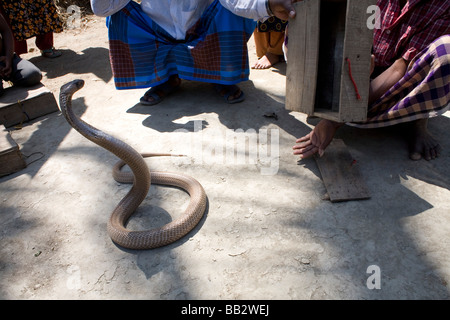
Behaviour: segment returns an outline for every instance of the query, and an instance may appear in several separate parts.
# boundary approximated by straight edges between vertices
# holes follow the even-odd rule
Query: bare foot
[[[310,133],[303,137],[296,140],[297,145],[293,146],[294,155],[300,155],[301,159],[307,158],[317,153],[322,156],[326,148],[331,142],[334,136],[337,129],[343,125],[342,123],[338,123],[330,120],[322,119],[315,127]]]
[[[264,56],[257,61],[253,66],[252,69],[267,69],[271,67],[280,61],[280,57],[277,55],[267,52]]]
[[[428,118],[424,119],[417,120],[411,123],[412,127],[412,137],[410,145],[410,159],[415,160],[419,160],[423,158],[428,161],[436,158],[440,155],[441,147],[437,141],[431,136],[427,129]]]

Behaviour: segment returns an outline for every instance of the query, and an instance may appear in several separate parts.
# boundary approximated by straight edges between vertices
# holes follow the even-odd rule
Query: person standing
[[[8,0],[2,0],[0,8],[11,29],[14,36],[15,44],[15,51],[17,55],[23,54],[28,52],[27,43],[27,39],[35,37],[36,46],[41,50],[41,56],[49,58],[55,58],[61,55],[60,51],[55,50],[53,33],[57,33],[63,31],[63,23],[59,18],[56,7],[52,0],[24,0],[20,1]]]
[[[244,94],[237,85],[249,78],[249,68],[247,42],[254,30],[258,19],[276,14],[283,18],[293,14],[292,0],[190,0],[184,1],[162,0],[142,0],[141,4],[128,0],[91,0],[91,7],[95,15],[107,17],[107,21],[110,51],[110,58],[116,89],[150,88],[139,101],[143,105],[155,105],[180,87],[182,79],[212,83],[220,96],[228,103],[237,103],[244,100]]]

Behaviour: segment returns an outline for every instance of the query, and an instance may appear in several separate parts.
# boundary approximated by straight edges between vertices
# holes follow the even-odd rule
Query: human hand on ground
[[[293,147],[294,155],[300,155],[301,159],[307,158],[317,153],[322,156],[326,148],[331,142],[334,136],[337,129],[344,124],[328,120],[322,119],[311,132],[303,137],[296,140],[297,144]]]

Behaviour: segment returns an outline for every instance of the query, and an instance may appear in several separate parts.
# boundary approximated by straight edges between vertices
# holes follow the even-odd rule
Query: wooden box
[[[26,163],[22,155],[16,142],[12,138],[10,134],[5,130],[0,129],[0,177],[16,172],[26,167]]]
[[[290,20],[288,28],[288,40],[286,90],[286,109],[340,122],[350,122],[365,121],[367,117],[371,56],[371,51],[373,40],[373,30],[367,25],[370,18],[369,6],[376,4],[376,0],[304,0],[295,4],[297,15],[295,19]]]
[[[0,98],[0,124],[2,124],[6,127],[9,127],[23,123],[39,117],[59,110],[57,103],[53,94],[50,90],[40,83],[39,85],[27,88],[13,86],[5,89],[3,94]]]

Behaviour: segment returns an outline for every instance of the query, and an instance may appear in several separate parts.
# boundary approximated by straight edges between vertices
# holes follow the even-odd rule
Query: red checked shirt
[[[407,61],[411,60],[431,43],[436,39],[445,34],[450,34],[450,0],[409,0],[403,8],[401,7],[400,0],[378,0],[377,4],[381,12],[381,28],[374,30],[374,41],[373,52],[375,56],[375,65],[381,67],[387,67],[393,64],[393,62],[401,57]]]

